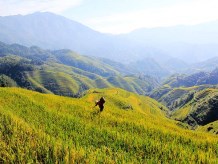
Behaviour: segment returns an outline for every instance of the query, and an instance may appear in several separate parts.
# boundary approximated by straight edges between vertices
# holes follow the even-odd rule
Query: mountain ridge
[[[2,83],[7,86],[7,79],[10,79],[11,84],[14,84],[13,79],[17,84],[18,86],[41,92],[59,94],[57,95],[79,96],[84,91],[88,89],[97,87],[101,88],[112,87],[116,86],[134,92],[141,94],[145,94],[150,91],[159,84],[158,80],[150,76],[139,76],[138,73],[130,69],[124,69],[126,66],[117,62],[106,62],[106,60],[80,55],[70,50],[55,50],[57,51],[44,50],[38,47],[30,47],[30,48],[16,44],[8,45],[0,42],[0,74],[3,74],[4,78]]]
[[[183,69],[186,65],[185,63],[191,64],[201,62],[213,57],[218,56],[216,37],[215,37],[218,33],[215,27],[208,25],[185,26],[179,27],[180,32],[176,32],[178,27],[167,27],[163,28],[149,29],[145,29],[145,35],[142,31],[137,34],[131,33],[119,35],[104,34],[94,30],[80,23],[56,14],[38,12],[30,15],[22,16],[23,15],[15,16],[0,17],[0,33],[1,37],[0,40],[9,44],[16,43],[27,46],[38,46],[47,49],[51,49],[55,50],[60,49],[70,49],[84,55],[107,58],[127,64],[128,63],[139,61],[145,58],[152,58],[163,67],[168,67],[167,61],[175,59],[175,62],[179,62],[179,67],[172,63],[166,70],[178,70]],[[203,37],[205,41],[205,35],[207,40],[213,40],[213,43],[197,43],[197,41],[201,41]],[[213,36],[209,33],[211,28],[213,28]],[[204,28],[202,34],[200,30],[196,30]],[[184,39],[184,41],[179,41],[180,37]],[[187,41],[195,39],[191,43]],[[162,40],[158,39],[162,36]],[[193,30],[196,33],[194,36]],[[173,30],[175,34],[171,32]]]
[[[129,62],[139,60],[142,58],[149,57],[158,58],[158,56],[167,56],[164,52],[160,51],[158,48],[146,46],[145,44],[141,45],[136,44],[132,39],[128,39],[115,35],[106,34],[98,32],[92,29],[77,22],[55,14],[51,13],[43,13],[39,12],[24,16],[15,16],[2,17],[3,22],[0,19],[0,27],[1,41],[5,42],[9,44],[16,43],[21,44],[27,46],[31,46],[35,45],[47,49],[70,49],[82,54],[93,56],[108,58],[128,63]]]

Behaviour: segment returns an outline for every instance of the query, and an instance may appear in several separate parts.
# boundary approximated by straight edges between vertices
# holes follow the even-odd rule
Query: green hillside
[[[218,85],[211,85],[207,84],[203,85],[199,85],[188,87],[181,86],[179,87],[173,87],[167,84],[164,84],[158,88],[154,89],[149,96],[155,99],[159,102],[166,106],[172,111],[179,109],[185,105],[193,98],[194,94],[201,91],[209,88],[213,89],[217,89],[218,87]]]
[[[159,102],[160,102],[166,106],[171,110],[169,111],[173,111],[183,106],[184,105],[192,99],[193,94],[198,91],[201,90],[202,90],[208,87],[213,87],[211,86],[201,86],[187,87],[183,87],[173,88],[168,85],[164,85],[159,88],[155,89],[151,94],[150,96],[155,99]]]
[[[218,107],[217,109],[218,103],[218,89],[204,89],[204,90],[194,93],[192,97],[189,102],[179,109],[177,110],[173,113],[173,117],[177,119],[187,123],[193,126],[201,125],[205,125],[213,122],[218,120]]]
[[[175,110],[181,107],[187,103],[192,97],[194,93],[208,88],[217,88],[218,84],[218,69],[214,69],[213,71],[209,72],[200,72],[189,75],[185,75],[185,74],[181,75],[177,74],[171,76],[164,81],[161,86],[160,86],[152,91],[150,95],[153,98],[167,106],[170,110]]]
[[[208,124],[203,126],[199,126],[196,130],[203,132],[205,132],[215,134],[217,135],[218,133],[218,121],[213,121],[215,122],[212,122]]]
[[[218,68],[215,69],[209,72],[199,72],[189,75],[181,74],[183,75],[178,74],[170,76],[172,77],[167,78],[163,84],[164,85],[168,85],[174,88],[177,87],[189,87],[203,85],[214,85],[218,84]]]
[[[169,119],[164,116],[167,111],[165,107],[149,97],[144,97],[119,89],[94,89],[87,91],[83,97],[77,99],[57,96],[50,94],[42,94],[27,90],[15,88],[0,88],[0,163],[101,163],[203,163],[217,163],[218,150],[218,137],[207,133],[190,131],[181,123]],[[99,115],[98,108],[93,108],[95,100],[101,98],[99,97],[104,96],[106,100],[104,111]]]
[[[16,86],[41,92],[74,97],[78,97],[82,92],[91,88],[99,88],[118,87],[133,92],[141,94],[146,94],[160,84],[153,78],[148,76],[141,78],[137,73],[133,74],[121,64],[114,62],[101,59],[84,56],[78,54],[69,50],[62,50],[52,51],[40,49],[39,47],[27,47],[15,44],[9,45],[2,43],[0,45],[0,76],[2,77],[0,82],[1,86]]]
[[[217,115],[218,110],[217,105],[218,107],[218,90],[217,79],[218,71],[216,68],[213,72],[207,73],[202,72],[191,75],[185,75],[181,76],[175,75],[167,79],[163,85],[153,91],[150,96],[160,102],[167,107],[170,111],[170,116],[174,119],[181,121],[190,125],[194,129],[203,129],[203,131],[216,133],[217,129],[216,123],[211,126],[211,123],[218,120],[218,113]],[[207,130],[208,127],[212,127],[213,131]]]
[[[15,81],[9,77],[5,75],[0,75],[0,87],[16,87],[17,85]]]

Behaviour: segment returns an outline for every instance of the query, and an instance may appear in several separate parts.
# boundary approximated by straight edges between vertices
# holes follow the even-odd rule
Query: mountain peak
[[[66,17],[50,12],[46,12],[48,11],[44,12],[38,11],[31,14],[25,15],[23,16],[31,16],[42,17],[46,17],[44,16],[49,17],[59,17],[60,18],[61,17],[67,19]]]
[[[10,44],[15,43],[21,44],[27,46],[37,45],[37,46],[48,49],[71,49],[80,52],[86,48],[83,46],[93,47],[87,40],[98,37],[99,33],[86,26],[85,26],[78,22],[68,19],[63,16],[57,15],[53,13],[49,12],[37,12],[27,15],[20,15],[4,17],[0,21],[0,31],[1,41],[5,42]]]

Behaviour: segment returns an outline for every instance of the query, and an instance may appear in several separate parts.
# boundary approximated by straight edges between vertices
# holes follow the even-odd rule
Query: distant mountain
[[[188,69],[190,67],[189,64],[188,64],[182,60],[181,60],[177,58],[171,58],[169,59],[163,63],[160,64],[172,74],[175,73],[181,73]]]
[[[20,15],[3,17],[0,17],[0,29],[1,41],[8,43],[17,43],[29,46],[36,45],[44,48],[55,49],[59,49],[70,48],[78,51],[86,47],[94,50],[93,43],[94,43],[103,37],[103,38],[107,35],[101,34],[77,22],[67,19],[64,17],[47,12],[43,13],[36,13],[24,16]]]
[[[134,73],[124,69],[123,65],[113,61],[103,62],[107,59],[101,59],[84,56],[78,54],[69,50],[58,50],[52,51],[48,50],[44,50],[38,47],[30,47],[30,48],[16,44],[8,45],[0,42],[0,86],[17,86],[45,93],[51,93],[68,96],[79,96],[82,92],[91,88],[99,88],[118,87],[141,94],[145,94],[149,92],[159,84],[157,80],[149,76],[142,78],[135,71]]]
[[[202,62],[210,58],[218,56],[218,43],[217,39],[218,33],[218,25],[217,21],[209,23],[192,26],[182,26],[146,29],[148,28],[136,30],[130,33],[119,35],[103,34],[77,22],[55,14],[46,12],[43,13],[39,12],[23,16],[21,15],[0,17],[0,41],[1,41],[11,44],[16,43],[28,46],[38,46],[47,49],[57,50],[58,49],[70,49],[83,55],[107,58],[116,62],[121,62],[127,64],[132,63],[146,59],[151,59],[158,63],[163,70],[172,73],[181,72],[190,64]],[[195,70],[202,67],[194,67],[193,69]],[[146,73],[151,71],[149,69]]]
[[[144,56],[148,55],[155,54],[154,48],[146,47],[145,45],[141,46],[135,45],[131,40],[127,40],[114,35],[104,34],[93,30],[88,27],[83,25],[79,23],[61,16],[46,12],[44,13],[40,12],[24,16],[20,15],[12,16],[0,17],[0,41],[2,41],[10,44],[15,43],[21,44],[27,46],[31,46],[35,45],[47,49],[70,49],[75,51],[81,54],[92,56],[104,57],[123,62],[128,62],[140,58],[140,56]]]
[[[218,68],[210,72],[200,72],[189,75],[174,75],[168,78],[163,84],[164,85],[168,85],[172,87],[189,87],[197,85],[202,85],[207,84],[214,85],[218,84]]]
[[[215,22],[211,22],[197,25],[189,26],[162,27],[158,28],[144,28],[136,30],[128,34],[124,34],[121,36],[127,39],[130,39],[135,42],[139,45],[145,45],[153,47],[170,56],[178,58],[186,62],[193,63],[203,61],[212,57],[218,56],[218,42],[216,38],[218,37],[218,21],[213,21]]]
[[[144,74],[156,77],[163,79],[173,74],[177,73],[181,73],[186,72],[187,68],[189,68],[189,65],[181,60],[180,60],[176,58],[169,58],[162,60],[157,59],[148,57],[149,58],[144,58],[134,62],[132,62],[129,64],[128,65],[131,69],[141,73]]]
[[[203,78],[207,77],[208,73],[204,72],[200,72],[198,73],[197,73],[189,75],[185,75],[181,74],[182,75],[174,75],[168,78],[163,84],[164,85],[168,85],[172,87],[189,87],[194,86],[198,84],[202,83],[201,80]]]
[[[151,75],[157,77],[165,77],[169,75],[170,75],[170,71],[165,67],[161,67],[163,66],[157,62],[152,58],[145,58],[140,60],[139,60],[135,62],[130,63],[129,66],[138,72],[143,73],[141,74]]]
[[[194,64],[188,67],[188,70],[184,71],[188,73],[192,72],[193,74],[193,72],[206,71],[211,71],[215,69],[216,68],[218,68],[218,57],[215,57],[211,58],[207,60]]]

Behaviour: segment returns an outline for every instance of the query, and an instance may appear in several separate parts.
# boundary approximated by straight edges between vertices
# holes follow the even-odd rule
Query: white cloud
[[[0,0],[0,15],[3,16],[10,15],[23,14],[27,14],[32,13],[38,11],[47,11],[56,13],[60,13],[65,10],[71,8],[80,4],[82,0]]]
[[[90,19],[85,21],[84,23],[102,32],[123,33],[131,31],[137,28],[147,27],[149,28],[154,27],[167,26],[171,26],[183,24],[186,25],[190,25],[216,20],[218,19],[218,0],[191,0],[188,2],[165,7],[161,7],[149,9],[138,11],[134,11],[126,13],[122,13],[108,16],[106,17],[99,17]]]

